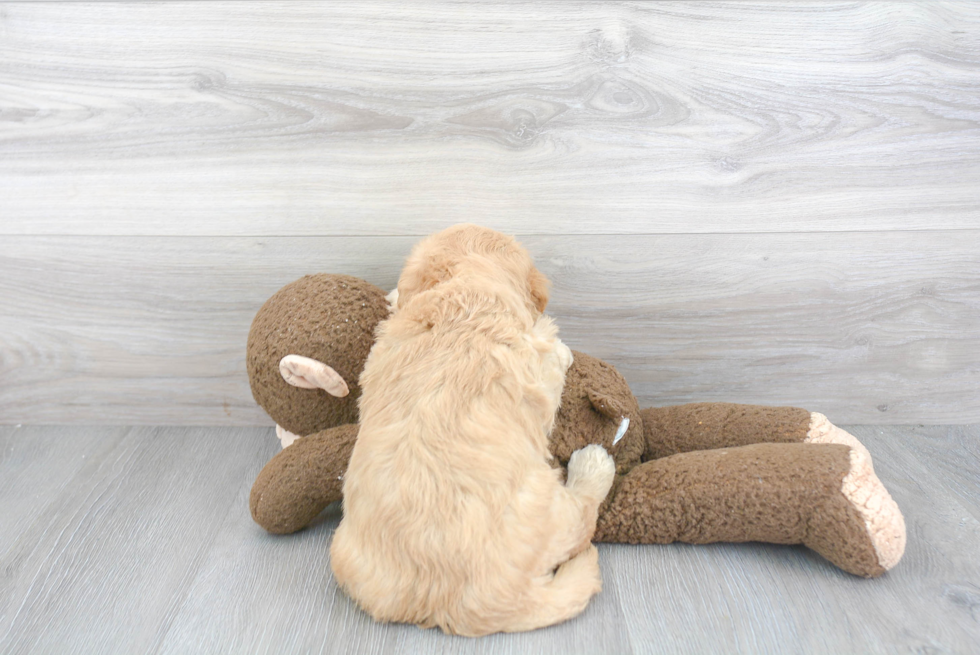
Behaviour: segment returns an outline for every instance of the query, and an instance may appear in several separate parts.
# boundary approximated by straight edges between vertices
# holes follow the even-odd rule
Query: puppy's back
[[[557,471],[546,464],[546,441],[540,415],[521,406],[539,383],[519,347],[495,345],[479,333],[456,330],[401,340],[397,314],[384,329],[368,361],[362,379],[361,427],[344,482],[344,518],[335,535],[330,555],[337,580],[375,619],[437,625],[451,632],[479,634],[507,629],[516,613],[526,614],[526,598],[537,577],[557,564],[542,561],[545,544],[555,529],[548,516],[554,494],[561,489]]]
[[[582,610],[601,584],[594,549],[588,545],[600,496],[583,505],[571,496],[547,461],[547,432],[553,423],[564,372],[545,374],[544,353],[559,343],[553,323],[542,335],[533,331],[546,301],[546,281],[512,240],[461,238],[474,231],[465,225],[417,246],[399,282],[398,311],[382,324],[361,378],[360,429],[344,481],[344,517],[334,536],[330,558],[336,579],[365,610],[379,620],[409,622],[466,635],[535,628],[569,618]],[[481,251],[470,260],[468,250],[478,246]],[[612,482],[611,459],[605,476]]]

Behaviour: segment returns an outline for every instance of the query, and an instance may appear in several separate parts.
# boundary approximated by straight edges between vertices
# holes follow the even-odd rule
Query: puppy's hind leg
[[[602,446],[592,445],[574,452],[569,462],[567,484],[556,488],[551,518],[557,528],[542,558],[544,562],[561,563],[554,574],[537,579],[527,597],[528,601],[514,615],[510,624],[500,629],[510,632],[529,630],[559,623],[574,617],[584,610],[590,598],[601,590],[601,579],[596,548],[590,542],[596,526],[598,507],[611,487],[615,473],[615,463]]]
[[[615,463],[602,446],[592,445],[574,452],[569,462],[567,484],[558,488],[551,509],[552,518],[555,531],[542,558],[545,562],[560,563],[565,562],[589,548],[596,526],[599,506],[611,488],[615,472]]]
[[[602,584],[596,546],[590,546],[560,566],[552,577],[537,584],[528,597],[529,601],[515,616],[515,621],[503,629],[507,632],[514,632],[531,630],[563,622],[577,616],[586,608],[591,597],[601,591]]]

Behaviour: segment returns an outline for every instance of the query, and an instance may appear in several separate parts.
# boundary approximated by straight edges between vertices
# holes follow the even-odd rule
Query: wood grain
[[[80,427],[62,432],[60,438],[54,432],[33,426],[23,427],[8,426],[0,429],[0,490],[0,534],[5,535],[0,541],[0,555],[7,564],[4,574],[6,580],[20,569],[23,553],[33,548],[29,538],[27,546],[21,537],[36,530],[38,523],[59,500],[76,492],[74,485],[76,478],[106,456],[119,442],[127,429],[122,427]],[[0,589],[0,617],[8,617],[14,608],[10,606],[12,588],[4,584]]]
[[[980,231],[917,232],[913,249],[903,233],[839,233],[800,235],[669,235],[653,237],[527,237],[522,239],[554,285],[550,307],[569,346],[610,361],[624,373],[643,406],[707,400],[796,405],[823,412],[839,422],[967,422],[980,420],[980,399],[975,392],[980,372]],[[251,398],[245,373],[244,347],[250,322],[261,304],[284,284],[310,272],[344,272],[391,289],[414,238],[209,238],[8,237],[0,245],[0,423],[270,424]]]
[[[912,457],[918,460],[943,487],[976,519],[980,522],[980,429],[977,425],[943,426],[914,425],[910,426],[894,426],[877,433],[869,427],[860,428],[862,439],[877,442],[884,440],[883,434],[900,435],[896,440],[905,445],[898,450],[908,449]],[[891,445],[881,444],[882,455],[890,459],[895,456],[895,449]]]
[[[600,652],[626,653],[631,651],[618,599],[610,592],[611,584],[605,585],[605,591],[579,619],[565,625],[517,635],[497,635],[476,640],[460,637],[450,637],[433,630],[423,631],[412,625],[382,625],[375,623],[339,589],[329,570],[329,544],[340,517],[339,508],[331,508],[314,528],[284,538],[266,534],[252,522],[247,509],[247,495],[242,496],[241,511],[231,513],[216,541],[213,556],[205,562],[180,611],[176,615],[159,652],[177,654],[200,649],[210,653],[266,652],[365,653],[527,653]]]
[[[35,520],[17,532],[3,532],[2,556],[4,611],[0,615],[0,652],[11,653],[155,652],[200,565],[201,558],[212,551],[212,540],[229,510],[241,511],[238,490],[259,471],[256,455],[271,438],[269,429],[240,429],[218,433],[209,429],[161,428],[105,429],[98,440],[78,439],[92,447],[83,467],[67,480],[42,474],[24,482],[44,499],[56,497],[48,504],[27,500]],[[54,472],[78,458],[71,443],[80,436],[75,427],[57,429],[25,428],[6,438],[11,447],[44,453],[34,460]],[[0,478],[20,474],[18,463],[4,458]]]
[[[968,229],[980,226],[980,15],[971,3],[499,3],[275,2],[238,0],[221,2],[3,3],[0,17],[0,235],[422,235],[461,219],[494,224],[511,232],[546,234],[725,233]]]
[[[645,547],[633,548],[623,560],[613,559],[613,576],[620,582],[623,611],[632,642],[652,645],[640,652],[687,653],[722,652],[780,653],[787,652],[904,652],[935,649],[939,652],[972,652],[980,633],[974,614],[980,605],[980,557],[980,522],[965,513],[957,498],[933,476],[929,464],[920,460],[918,439],[903,428],[878,426],[847,427],[870,449],[878,475],[902,510],[908,526],[908,544],[904,558],[894,570],[875,580],[861,580],[838,571],[807,549],[757,544],[699,546],[671,545],[651,554]],[[962,465],[976,477],[980,472],[980,461]],[[947,433],[958,428],[934,427],[935,434]],[[681,643],[663,643],[668,634]]]
[[[338,588],[329,571],[328,546],[340,516],[338,506],[330,507],[311,528],[290,537],[265,534],[248,516],[247,497],[251,481],[279,445],[270,428],[0,428],[0,653],[292,653],[600,653],[973,652],[980,641],[980,521],[963,508],[964,496],[952,490],[929,445],[977,438],[980,426],[907,428],[866,426],[850,428],[871,450],[877,472],[903,510],[910,533],[905,557],[894,570],[873,581],[849,576],[804,548],[753,544],[638,546],[600,544],[604,588],[580,618],[537,632],[472,639],[448,637],[437,631],[374,623]],[[980,479],[980,461],[963,458],[956,471],[974,484]]]

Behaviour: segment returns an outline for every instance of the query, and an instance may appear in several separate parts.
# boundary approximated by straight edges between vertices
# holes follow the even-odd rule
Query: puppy
[[[573,453],[566,485],[549,462],[548,435],[553,426],[571,353],[558,339],[556,325],[544,313],[550,285],[515,239],[474,225],[459,225],[423,240],[412,252],[398,282],[396,311],[381,325],[361,378],[360,430],[344,480],[344,515],[331,545],[331,565],[338,583],[376,620],[409,622],[467,636],[534,629],[567,620],[581,612],[602,587],[596,549],[591,543],[599,507],[615,476],[613,459],[598,445]]]

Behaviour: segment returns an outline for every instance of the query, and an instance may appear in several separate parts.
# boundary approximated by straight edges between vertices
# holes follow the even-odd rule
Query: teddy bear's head
[[[247,368],[253,397],[278,425],[288,431],[301,436],[358,420],[357,402],[361,392],[357,383],[375,339],[375,326],[389,315],[389,306],[383,290],[361,279],[344,275],[319,274],[306,276],[283,287],[264,304],[253,321],[247,342]],[[328,364],[345,382],[346,395],[333,395],[321,388],[303,388],[286,383],[279,363],[288,355],[297,355]]]
[[[623,474],[639,463],[645,444],[639,406],[626,381],[614,367],[598,359],[577,351],[573,351],[574,360],[567,373],[560,406],[550,438],[550,450],[560,465],[565,468],[573,451],[590,444],[601,444],[613,457],[616,463],[617,473]]]

